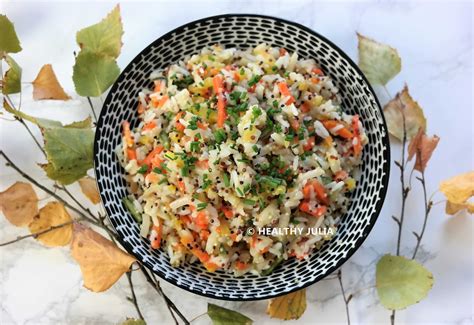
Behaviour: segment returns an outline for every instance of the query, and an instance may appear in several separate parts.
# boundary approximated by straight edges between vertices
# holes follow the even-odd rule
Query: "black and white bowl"
[[[302,25],[274,17],[244,14],[230,14],[206,18],[186,24],[162,36],[141,51],[123,71],[109,92],[98,121],[95,140],[95,170],[101,198],[111,222],[120,236],[123,246],[159,276],[177,286],[197,294],[219,299],[236,300],[251,300],[264,299],[286,294],[313,284],[338,268],[358,249],[371,230],[380,212],[388,186],[390,155],[388,133],[381,109],[376,97],[366,78],[350,58],[330,41]],[[138,124],[136,109],[138,94],[141,90],[152,86],[149,76],[153,70],[166,67],[188,55],[196,54],[202,47],[218,43],[227,47],[245,48],[263,43],[297,52],[301,58],[313,58],[331,78],[340,91],[343,108],[351,114],[359,114],[369,140],[368,145],[364,147],[360,179],[352,196],[349,211],[343,218],[335,237],[304,261],[290,259],[278,267],[268,276],[246,275],[238,278],[221,271],[209,273],[199,264],[188,264],[176,269],[169,264],[167,255],[162,251],[150,251],[150,242],[139,235],[139,227],[132,217],[122,206],[121,199],[128,194],[124,178],[124,173],[114,152],[121,139],[121,121],[130,121],[132,127]]]

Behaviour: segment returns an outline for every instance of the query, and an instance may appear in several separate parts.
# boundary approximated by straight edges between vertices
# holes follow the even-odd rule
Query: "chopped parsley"
[[[214,136],[217,143],[219,144],[225,141],[227,137],[227,136],[224,130],[220,129],[219,129],[214,132]]]
[[[202,203],[198,203],[197,206],[197,211],[200,211],[206,208],[208,204],[209,203],[204,202]]]
[[[262,76],[258,75],[253,75],[251,79],[248,82],[248,86],[251,87],[257,84],[260,80]]]
[[[144,174],[148,171],[148,166],[147,164],[143,164],[137,171],[137,173]]]

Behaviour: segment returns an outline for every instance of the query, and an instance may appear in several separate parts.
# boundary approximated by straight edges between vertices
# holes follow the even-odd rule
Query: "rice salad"
[[[361,153],[367,139],[358,115],[349,115],[343,111],[337,89],[331,80],[312,59],[299,59],[297,52],[291,53],[284,49],[261,44],[244,50],[216,45],[204,48],[200,52],[166,68],[151,73],[154,89],[145,89],[139,95],[137,112],[140,122],[133,130],[127,120],[122,123],[123,141],[117,150],[131,194],[123,199],[124,204],[140,225],[140,234],[150,240],[151,249],[162,249],[168,254],[171,265],[178,267],[185,262],[200,262],[211,272],[222,270],[231,272],[238,276],[249,272],[262,275],[268,274],[281,262],[290,258],[305,259],[334,235],[340,218],[347,210],[349,202],[348,194],[355,188],[357,167],[361,162]],[[299,232],[262,234],[264,228],[295,229]],[[323,230],[313,234],[308,229]]]

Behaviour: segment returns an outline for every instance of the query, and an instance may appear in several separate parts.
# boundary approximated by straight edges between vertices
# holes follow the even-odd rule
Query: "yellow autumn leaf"
[[[59,202],[50,202],[40,209],[39,214],[35,216],[29,226],[30,233],[37,233],[56,226],[62,226],[40,235],[35,239],[39,240],[43,244],[50,247],[64,246],[70,243],[72,236],[72,219],[66,210],[63,204]]]
[[[67,95],[60,84],[55,74],[51,64],[45,64],[41,69],[35,80],[33,82],[33,96],[34,100],[50,99],[59,100],[67,100],[71,97]]]
[[[0,193],[0,208],[3,213],[9,222],[16,226],[22,227],[28,225],[38,213],[38,198],[31,184],[22,182],[17,182],[6,190]]]
[[[306,288],[280,297],[278,297],[270,300],[267,307],[267,314],[274,318],[285,320],[296,319],[300,318],[306,309]]]
[[[82,191],[85,196],[94,204],[98,204],[100,201],[100,196],[97,187],[95,179],[91,177],[87,176],[79,180],[79,184]]]
[[[95,292],[101,292],[110,288],[123,274],[129,270],[131,265],[137,260],[134,257],[123,251],[112,242],[90,228],[76,223],[73,227],[73,238],[71,244],[71,251],[73,258],[77,261],[80,266],[83,277],[84,287]]]
[[[439,187],[441,192],[445,195],[447,200],[446,209],[446,213],[452,215],[456,213],[461,210],[466,209],[470,213],[474,213],[474,203],[468,201],[474,194],[474,170],[451,178],[440,183]]]
[[[426,119],[422,109],[416,101],[410,95],[407,85],[405,85],[402,91],[398,93],[395,97],[386,104],[384,108],[384,114],[390,134],[401,140],[403,139],[403,112],[405,116],[405,123],[407,139],[408,141],[417,134],[419,129],[426,130]]]

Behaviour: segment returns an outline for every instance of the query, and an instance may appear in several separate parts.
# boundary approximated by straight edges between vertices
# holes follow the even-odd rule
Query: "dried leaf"
[[[213,323],[213,325],[248,325],[253,323],[253,320],[238,312],[218,306],[208,302],[208,308],[207,312]]]
[[[379,298],[383,306],[388,309],[395,310],[403,309],[413,304],[417,303],[425,297],[431,289],[434,282],[433,275],[417,261],[408,259],[401,256],[384,255],[377,264],[376,269],[376,287]]]
[[[73,229],[73,237],[71,245],[71,251],[73,258],[77,261],[80,266],[83,277],[85,287],[94,292],[101,292],[108,289],[126,272],[130,269],[130,267],[136,260],[135,258],[118,248],[114,243],[88,227],[78,224],[74,224]]]
[[[97,188],[95,179],[91,177],[87,176],[79,180],[79,184],[84,195],[94,204],[98,204],[100,201],[100,196]]]
[[[401,71],[401,59],[398,54],[397,50],[387,45],[377,42],[358,33],[357,32],[358,40],[359,66],[371,84],[376,85],[384,85]]]
[[[403,112],[405,116],[405,121],[407,140],[409,140],[417,134],[420,127],[424,132],[426,129],[426,120],[422,109],[417,102],[413,100],[409,93],[407,85],[406,84],[402,91],[398,93],[395,97],[384,106],[384,113],[389,132],[401,141],[403,138]]]
[[[49,178],[56,180],[65,185],[70,184],[85,176],[88,170],[93,167],[93,143],[94,133],[91,127],[91,119],[89,117],[84,120],[65,125],[57,121],[37,118],[14,109],[4,100],[4,104],[5,110],[20,118],[27,120],[38,125],[41,129],[44,139],[45,144],[44,148],[47,155],[48,163],[40,166],[46,171]]]
[[[0,31],[1,29],[0,38],[0,52],[15,53],[22,51],[19,40],[15,31],[13,23],[8,19],[6,15],[0,15]]]
[[[10,68],[6,71],[3,82],[2,87],[2,94],[12,94],[17,93],[21,91],[21,81],[22,69],[10,55],[5,55],[5,60]]]
[[[466,173],[456,176],[440,183],[440,191],[447,197],[446,212],[448,214],[453,215],[459,211],[466,209],[470,214],[474,213],[474,203],[467,201],[474,196],[474,171]]]
[[[76,62],[73,69],[73,79],[77,93],[82,96],[96,97],[102,95],[114,82],[120,73],[120,70],[114,58],[100,54],[82,51],[81,51],[76,58]]]
[[[10,223],[18,227],[27,226],[33,220],[34,216],[38,214],[38,198],[31,184],[22,182],[17,182],[6,190],[0,193],[0,207],[3,213]]]
[[[116,58],[119,56],[122,45],[121,39],[123,34],[123,29],[120,12],[120,7],[118,4],[102,21],[98,23],[85,28],[77,32],[76,39],[78,44],[81,48],[81,51],[86,51]]]
[[[415,164],[414,169],[424,173],[427,164],[440,139],[439,137],[435,135],[431,137],[428,137],[423,129],[420,128],[416,136],[412,138],[411,142],[409,143],[408,150],[408,160],[411,160],[416,154],[416,160]]]
[[[66,210],[63,204],[59,202],[50,202],[40,209],[39,214],[33,220],[29,226],[30,233],[37,233],[52,227],[68,223],[68,224],[53,230],[40,235],[37,238],[40,242],[49,247],[64,246],[70,243],[72,236],[72,219]]]
[[[270,300],[267,307],[267,312],[272,318],[276,318],[284,320],[297,319],[305,312],[306,308],[306,288],[280,297],[278,297]]]
[[[71,98],[65,93],[58,80],[54,72],[51,64],[45,64],[41,69],[35,80],[33,82],[33,96],[34,100],[50,99],[61,100],[67,100]]]

